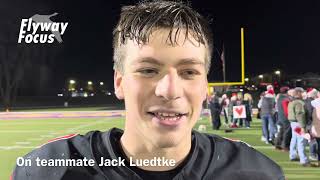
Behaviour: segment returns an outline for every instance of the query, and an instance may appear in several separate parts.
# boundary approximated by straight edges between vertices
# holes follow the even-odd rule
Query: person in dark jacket
[[[117,98],[125,102],[125,121],[124,130],[114,129],[105,132],[93,131],[83,136],[79,135],[72,135],[55,141],[36,149],[23,158],[33,161],[40,159],[46,161],[53,160],[55,164],[67,160],[79,162],[75,165],[67,166],[38,166],[34,164],[30,166],[17,166],[12,176],[13,180],[149,180],[257,180],[285,180],[283,172],[279,166],[269,158],[242,142],[237,142],[214,135],[203,134],[192,130],[200,117],[203,102],[206,98],[208,85],[207,76],[210,66],[212,47],[212,35],[206,20],[186,4],[180,1],[159,1],[144,1],[132,6],[126,6],[122,8],[119,22],[114,31],[114,87]],[[82,164],[90,161],[87,166]]]
[[[266,91],[265,96],[262,98],[260,106],[261,110],[260,112],[262,121],[262,124],[263,136],[267,144],[272,143],[273,143],[275,132],[276,134],[276,128],[274,122],[273,117],[275,110],[275,101],[274,92],[272,89],[268,89],[270,90]]]
[[[220,117],[221,111],[221,107],[219,101],[219,97],[215,94],[213,94],[211,98],[209,107],[210,107],[211,116],[212,124],[212,128],[215,130],[219,130],[219,129],[221,125],[221,121]]]
[[[278,120],[277,125],[279,126],[279,130],[275,139],[275,148],[278,149],[285,151],[289,151],[290,144],[291,138],[291,128],[289,120],[288,122],[288,117],[286,113],[284,113],[288,111],[286,110],[288,102],[290,101],[288,93],[289,87],[285,86],[280,88],[280,92],[277,97],[277,103],[276,103],[278,110]]]

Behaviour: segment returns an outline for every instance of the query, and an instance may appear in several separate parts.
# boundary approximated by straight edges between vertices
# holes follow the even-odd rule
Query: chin
[[[154,139],[154,144],[155,144],[160,148],[169,148],[177,146],[185,139],[182,138],[186,137],[185,134],[185,132],[181,132],[177,131],[178,132],[167,132],[166,134],[162,134],[162,133],[157,135]]]

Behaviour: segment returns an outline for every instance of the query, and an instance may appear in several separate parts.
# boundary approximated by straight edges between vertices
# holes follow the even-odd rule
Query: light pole
[[[88,81],[87,84],[88,86],[87,87],[88,91],[93,91],[93,82],[92,81]]]
[[[260,85],[263,81],[263,77],[265,77],[261,74],[257,77],[260,79],[260,83],[259,83]]]
[[[263,81],[263,77],[265,76],[262,75],[257,76],[260,77],[258,78],[262,80],[260,81]]]
[[[72,79],[68,81],[70,82],[69,83],[68,90],[70,91],[74,91],[75,89],[75,87],[76,81]]]
[[[279,78],[279,83],[281,83],[281,72],[282,71],[279,70],[275,71],[275,73]]]

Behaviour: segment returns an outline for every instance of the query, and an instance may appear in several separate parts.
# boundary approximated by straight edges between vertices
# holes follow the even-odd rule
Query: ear
[[[119,71],[115,70],[114,75],[114,85],[115,93],[116,97],[120,100],[124,99],[124,95],[123,91],[122,82],[123,76]]]

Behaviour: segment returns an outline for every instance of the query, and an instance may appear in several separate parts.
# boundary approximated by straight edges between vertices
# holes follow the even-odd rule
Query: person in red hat
[[[263,140],[268,144],[273,142],[276,131],[276,129],[273,118],[275,111],[275,102],[274,89],[269,86],[268,86],[264,96],[261,101],[261,106],[260,104],[261,109],[260,114],[262,120]]]

